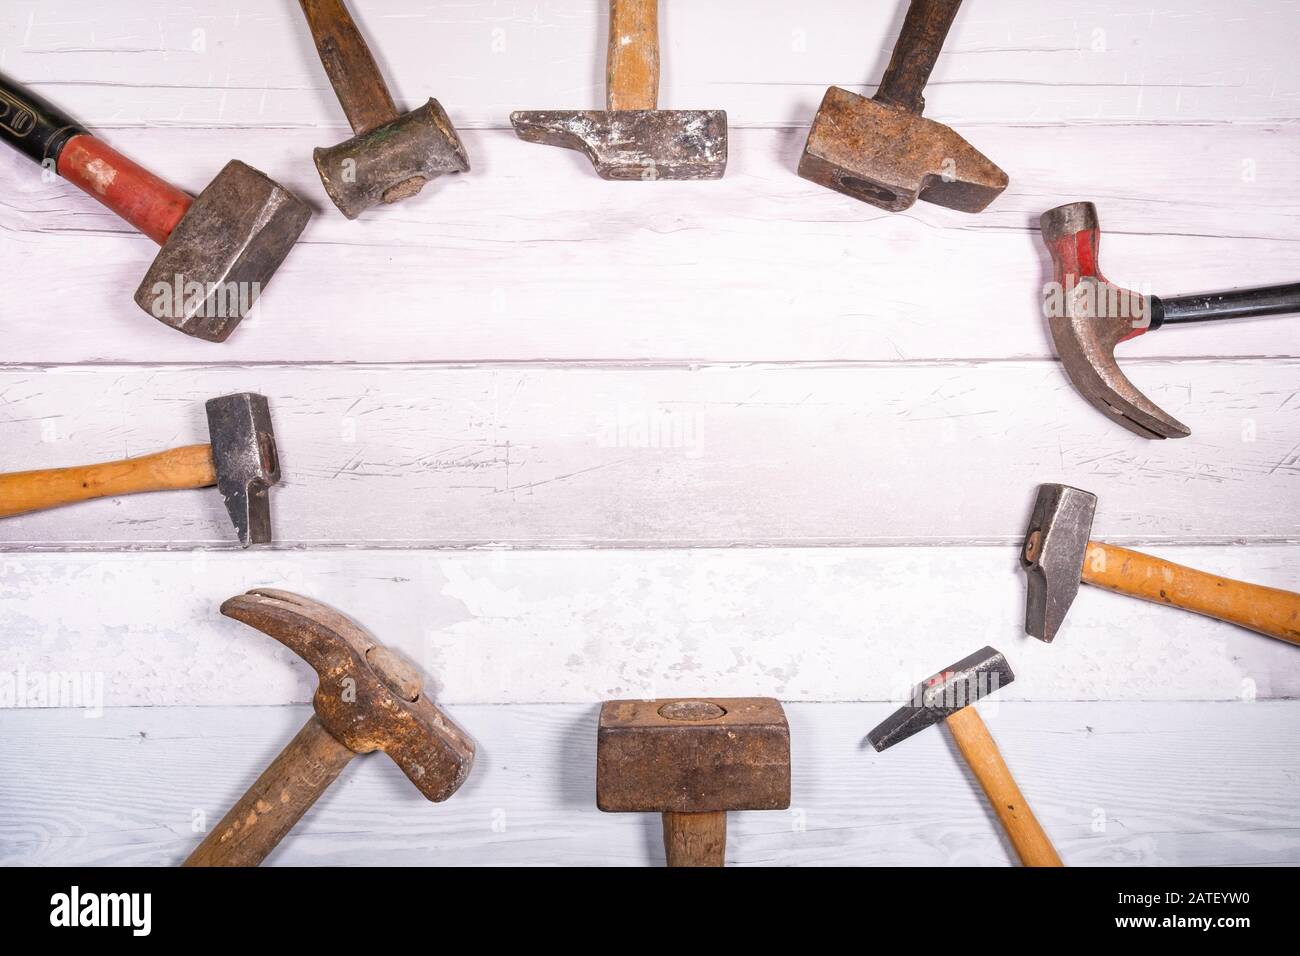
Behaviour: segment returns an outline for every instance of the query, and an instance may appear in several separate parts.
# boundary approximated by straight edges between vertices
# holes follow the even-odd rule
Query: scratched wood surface
[[[1292,703],[1007,703],[981,709],[1034,811],[1069,865],[1297,865],[1300,857],[1294,790],[1297,759],[1293,735],[1300,704]],[[461,790],[442,805],[425,802],[392,762],[377,754],[354,762],[267,863],[271,865],[664,865],[659,824],[655,815],[599,813],[594,806],[596,705],[455,706],[448,711],[477,741],[476,769]],[[96,720],[74,710],[0,713],[0,756],[27,772],[0,774],[0,864],[173,865],[201,839],[196,829],[215,822],[308,717],[307,706],[112,709]],[[734,813],[729,818],[728,865],[1008,865],[1013,858],[994,817],[946,733],[937,727],[878,755],[863,740],[891,705],[879,704],[791,704],[792,804],[789,811]]]
[[[1054,358],[1037,301],[1048,267],[1035,224],[1046,207],[1081,198],[1099,203],[1104,271],[1121,283],[1164,295],[1293,280],[1300,232],[1300,4],[1292,0],[1192,0],[1161,10],[1118,1],[966,2],[927,90],[927,115],[954,126],[1010,172],[1011,188],[976,218],[922,204],[892,217],[814,186],[793,174],[808,122],[829,83],[871,93],[902,21],[904,3],[664,0],[662,106],[728,110],[731,162],[723,181],[643,186],[599,182],[578,154],[518,142],[506,118],[516,107],[595,108],[603,101],[605,0],[367,0],[352,6],[400,105],[437,96],[462,131],[474,171],[438,181],[416,200],[347,222],[326,201],[308,154],[348,134],[295,2],[264,0],[214,5],[168,0],[8,0],[0,10],[0,72],[35,89],[177,184],[196,193],[234,155],[301,194],[318,212],[251,319],[222,347],[181,337],[146,318],[130,300],[154,248],[84,196],[6,151],[0,161],[0,471],[111,459],[204,440],[203,399],[244,388],[269,395],[286,478],[273,492],[276,547],[240,553],[217,495],[204,490],[106,500],[0,522],[0,863],[173,863],[189,852],[195,810],[214,820],[306,718],[309,697],[311,673],[268,638],[216,614],[221,599],[258,585],[284,586],[331,602],[408,655],[481,747],[471,783],[448,804],[429,808],[381,757],[356,765],[271,862],[661,864],[654,818],[598,815],[591,798],[595,702],[616,695],[770,694],[793,702],[796,811],[733,818],[733,864],[1009,864],[1009,849],[945,736],[937,732],[876,756],[861,741],[910,682],[988,642],[1007,652],[1019,677],[985,715],[1067,864],[1295,864],[1299,862],[1300,652],[1247,632],[1085,588],[1053,646],[1022,636],[1024,582],[1015,551],[1037,482],[1064,480],[1098,493],[1097,536],[1231,576],[1294,588],[1300,545],[1300,338],[1287,318],[1166,330],[1121,346],[1132,379],[1194,431],[1187,441],[1150,443],[1113,428],[1075,396]],[[87,721],[77,700],[14,697],[21,680],[81,680],[103,689],[104,716]]]

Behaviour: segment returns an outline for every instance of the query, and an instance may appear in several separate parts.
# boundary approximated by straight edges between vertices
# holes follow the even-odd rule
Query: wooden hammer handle
[[[314,715],[184,862],[185,867],[214,866],[257,866],[263,861],[336,778],[356,754],[333,737]]]
[[[1085,556],[1082,579],[1086,583],[1145,600],[1169,605],[1231,623],[1295,644],[1300,644],[1300,593],[1252,584],[1199,571],[1135,551],[1090,541]]]
[[[210,444],[197,444],[139,457],[99,464],[13,473],[0,475],[0,518],[100,497],[163,490],[199,488],[214,485],[217,478]]]
[[[668,867],[724,867],[726,838],[727,816],[725,811],[711,812],[666,812],[662,813],[664,842]]]
[[[609,35],[607,59],[607,110],[656,110],[659,73],[659,56],[657,0],[610,0]]]
[[[1002,757],[997,746],[975,708],[967,705],[946,718],[946,723],[962,755],[974,773],[995,811],[1023,864],[1030,867],[1063,866],[1062,862],[1048,837],[1034,816]]]
[[[398,118],[399,114],[379,69],[343,0],[300,0],[320,58],[331,84],[355,134],[361,135]]]
[[[878,102],[904,109],[919,115],[923,112],[925,103],[923,92],[962,0],[912,0],[899,37],[874,99]]]

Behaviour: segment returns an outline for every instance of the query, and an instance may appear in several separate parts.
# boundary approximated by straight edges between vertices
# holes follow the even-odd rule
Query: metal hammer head
[[[136,292],[135,301],[144,311],[179,331],[208,341],[223,342],[245,317],[301,233],[311,215],[309,208],[288,190],[250,166],[236,160],[229,162],[196,198],[159,251]]]
[[[878,753],[900,742],[1012,682],[1015,676],[1004,656],[992,647],[987,646],[921,682],[913,690],[909,704],[901,708],[872,730],[866,738]]]
[[[601,179],[632,181],[675,180],[708,180],[721,178],[727,165],[727,118],[724,110],[632,110],[570,111],[515,111],[510,119],[519,137],[525,141],[575,149],[586,153]]]
[[[302,657],[319,675],[320,683],[312,701],[318,720],[339,742],[358,754],[382,750],[396,763],[427,799],[438,803],[450,797],[466,779],[473,763],[474,747],[469,738],[422,693],[420,674],[409,664],[379,643],[354,622],[323,604],[292,593],[269,589],[257,589],[223,602],[220,613],[263,631]]]
[[[468,171],[470,167],[466,152],[447,114],[435,99],[430,99],[426,104],[378,127],[351,138],[333,147],[315,149],[313,155],[322,182],[331,200],[348,219],[354,219],[367,209],[379,203],[394,203],[417,194],[427,182],[445,173]]]
[[[269,498],[269,486],[281,480],[279,464],[267,398],[257,393],[239,393],[207,400],[206,406],[212,452],[217,478],[217,486],[243,545],[269,543],[272,539]]]
[[[1045,298],[1045,310],[1056,350],[1068,377],[1086,400],[1114,421],[1138,435],[1151,439],[1187,437],[1191,430],[1147,399],[1120,370],[1114,356],[1115,346],[1148,330],[1152,313],[1150,297],[1112,285],[1101,274],[1098,261],[1099,225],[1095,206],[1089,202],[1075,202],[1048,210],[1040,219],[1041,234],[1054,262],[1054,278]]]
[[[711,698],[604,702],[601,709],[597,742],[597,806],[606,812],[699,812],[788,808],[790,799],[790,757],[789,728],[780,702],[769,698]]]
[[[1008,176],[952,129],[911,111],[830,86],[817,112],[797,170],[801,177],[889,211],[906,210],[918,199],[966,212],[980,212],[1008,186]]]
[[[1022,548],[1021,561],[1028,575],[1025,629],[1027,633],[1045,642],[1053,640],[1079,588],[1097,500],[1092,493],[1061,484],[1042,484],[1039,489]]]

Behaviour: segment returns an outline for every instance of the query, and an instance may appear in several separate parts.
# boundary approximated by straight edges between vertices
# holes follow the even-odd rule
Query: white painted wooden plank
[[[1300,653],[1291,645],[1200,617],[1091,588],[1082,588],[1059,639],[1047,646],[1023,634],[1025,581],[1014,548],[920,548],[510,552],[321,551],[237,554],[26,554],[0,559],[0,704],[82,705],[84,699],[50,694],[51,679],[77,681],[90,706],[99,687],[105,706],[275,704],[309,701],[318,681],[308,666],[272,639],[218,614],[221,601],[254,587],[276,587],[306,594],[338,608],[419,665],[440,699],[449,703],[540,703],[706,694],[731,685],[788,700],[900,700],[917,680],[989,643],[1007,653],[1018,679],[1000,694],[1007,699],[1054,700],[1295,698],[1300,695]],[[1297,547],[1158,547],[1152,552],[1180,563],[1274,586],[1296,587]]]
[[[1068,865],[1248,865],[1300,863],[1300,814],[1293,793],[1300,762],[1300,706],[1294,702],[1243,704],[1000,704],[979,705],[1027,798]],[[67,711],[0,711],[0,863],[55,865],[175,865],[197,844],[196,813],[214,823],[307,717],[308,707],[114,709],[95,721]],[[657,816],[600,814],[594,807],[595,704],[543,707],[455,707],[450,712],[478,741],[476,769],[462,789],[444,804],[429,806],[386,758],[376,754],[355,761],[268,861],[279,865],[663,865]],[[1014,859],[984,798],[947,737],[937,727],[880,755],[864,745],[865,732],[888,713],[891,705],[791,704],[793,795],[791,811],[735,813],[729,817],[729,865],[1007,865]]]
[[[1155,444],[1116,427],[1080,399],[1054,364],[1028,364],[660,369],[381,367],[81,367],[0,371],[0,439],[6,470],[23,470],[126,457],[206,439],[205,398],[248,389],[269,395],[285,480],[272,491],[274,524],[280,546],[322,545],[592,547],[1019,542],[1037,483],[1060,479],[1102,496],[1094,533],[1116,541],[1274,541],[1299,539],[1296,362],[1130,364],[1131,373],[1162,406],[1194,428],[1190,439]],[[209,489],[104,499],[0,521],[0,548],[231,546],[232,532],[221,498]]]
[[[1087,4],[978,0],[961,9],[927,90],[927,113],[944,122],[1116,120],[1190,122],[1300,117],[1300,73],[1291,46],[1299,13],[1293,0],[1188,0],[1166,9],[1137,9],[1122,0],[1096,0]],[[103,3],[86,0],[9,0],[0,14],[0,67],[69,103],[89,122],[108,123],[339,125],[340,117],[299,12],[293,4],[264,0],[217,6],[161,0]],[[352,5],[400,103],[437,95],[461,126],[503,125],[514,108],[594,108],[603,103],[605,0],[471,0],[454,4],[404,0],[369,0]],[[662,5],[663,66],[660,101],[665,107],[725,108],[736,125],[806,124],[829,83],[873,93],[900,27],[907,4],[837,0],[813,4],[763,0],[696,3],[673,0]]]
[[[1300,127],[1241,126],[1226,134],[1201,127],[982,127],[975,141],[1009,169],[1013,186],[985,214],[975,217],[924,204],[894,216],[803,181],[794,173],[804,131],[737,131],[728,176],[712,183],[659,183],[648,189],[599,181],[580,154],[523,143],[504,130],[467,133],[474,173],[441,179],[416,200],[348,222],[325,200],[309,154],[323,140],[311,130],[130,130],[112,137],[117,145],[195,192],[204,186],[227,156],[238,155],[276,176],[320,209],[250,319],[222,346],[181,336],[142,313],[131,298],[157,247],[66,182],[43,179],[28,161],[9,151],[0,154],[0,174],[10,186],[0,205],[7,274],[22,278],[0,286],[0,362],[164,362],[345,362],[535,360],[649,362],[1048,358],[1054,355],[1041,311],[1042,286],[1052,275],[1036,224],[1045,208],[1083,197],[1098,201],[1104,230],[1102,265],[1115,281],[1165,295],[1295,280],[1300,228],[1300,181],[1293,175]],[[1299,339],[1288,319],[1268,319],[1163,330],[1122,347],[1130,357],[1296,356]]]

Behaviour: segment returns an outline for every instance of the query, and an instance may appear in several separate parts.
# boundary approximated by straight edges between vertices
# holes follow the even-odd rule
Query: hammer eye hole
[[[725,715],[727,711],[715,703],[707,701],[675,701],[663,705],[658,711],[660,717],[671,720],[694,721],[717,719]]]
[[[851,192],[868,197],[872,201],[889,204],[897,201],[897,194],[876,184],[855,177],[843,176],[840,180],[843,187]]]

